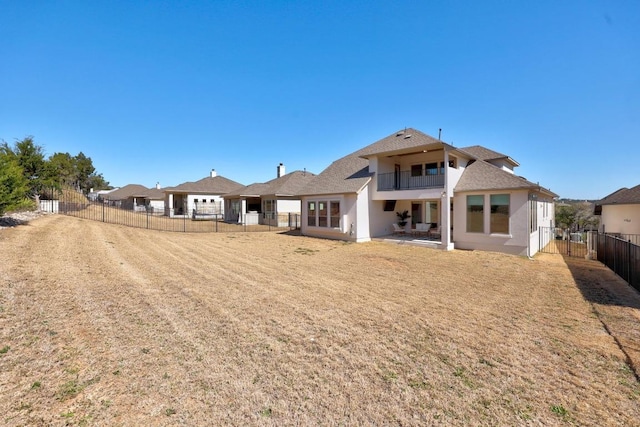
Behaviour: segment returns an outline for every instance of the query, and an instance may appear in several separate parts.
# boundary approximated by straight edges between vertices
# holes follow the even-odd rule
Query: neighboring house
[[[236,222],[244,224],[266,224],[274,226],[289,226],[289,214],[301,214],[301,200],[297,195],[298,191],[310,182],[315,175],[306,171],[295,171],[285,175],[285,166],[281,162],[277,168],[277,175],[275,179],[264,183],[255,183],[231,192],[224,195],[225,213],[225,221]]]
[[[408,233],[418,228],[417,224],[429,224],[433,235],[440,239],[433,246],[448,250],[453,248],[486,250],[533,256],[545,242],[540,242],[539,227],[553,226],[554,210],[553,199],[558,196],[551,191],[512,173],[518,163],[509,157],[480,146],[458,148],[413,129],[405,129],[335,161],[299,192],[302,199],[302,234],[360,242],[392,234],[397,212],[408,211],[411,217],[404,230]]]
[[[146,210],[151,213],[156,214],[164,214],[165,208],[165,191],[161,188],[158,182],[155,187],[148,190],[144,195],[144,202]]]
[[[131,210],[144,210],[145,203],[144,196],[149,190],[146,186],[136,184],[127,185],[100,196],[100,198],[108,204],[108,205]]]
[[[218,175],[215,170],[212,170],[209,176],[195,182],[187,182],[174,187],[168,187],[164,189],[165,197],[165,215],[172,217],[180,217],[187,216],[195,218],[213,218],[224,214],[223,196],[228,193],[244,186],[239,183]]]
[[[594,214],[600,216],[600,231],[613,234],[640,234],[640,185],[630,188],[623,188],[618,190],[595,203]]]

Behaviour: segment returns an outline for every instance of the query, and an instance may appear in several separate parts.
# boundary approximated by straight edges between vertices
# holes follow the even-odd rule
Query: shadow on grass
[[[0,227],[13,227],[21,225],[25,225],[30,221],[26,220],[22,220],[10,217],[0,217]]]
[[[640,293],[628,284],[607,267],[598,261],[568,256],[563,256],[564,261],[568,267],[579,289],[587,301],[594,303],[608,305],[614,305],[640,309]]]
[[[627,365],[631,368],[637,381],[640,382],[640,346],[637,341],[638,322],[640,317],[634,310],[640,310],[640,293],[603,264],[598,261],[575,257],[563,256],[564,261],[570,270],[575,282],[586,301],[590,303],[594,314],[601,323],[608,335],[612,337],[618,347],[625,356]],[[623,309],[612,308],[616,306]]]

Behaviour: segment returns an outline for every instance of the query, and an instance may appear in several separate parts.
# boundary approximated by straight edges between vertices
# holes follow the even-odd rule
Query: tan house
[[[423,241],[425,245],[448,250],[455,248],[487,250],[531,256],[546,244],[539,234],[539,226],[553,226],[555,193],[514,174],[514,170],[519,164],[509,157],[481,146],[458,148],[413,129],[403,129],[334,162],[299,192],[302,199],[302,234],[360,242],[374,238],[401,234]],[[411,218],[403,225],[399,225],[397,213],[407,211]]]

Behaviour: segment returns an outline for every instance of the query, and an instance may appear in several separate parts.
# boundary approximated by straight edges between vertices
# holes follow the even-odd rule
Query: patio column
[[[448,150],[445,146],[444,155],[444,168],[445,172],[444,183],[444,191],[442,192],[441,203],[441,243],[444,249],[448,250],[452,250],[454,245],[451,240],[451,197],[454,190],[449,188],[449,159]]]
[[[240,223],[244,223],[244,214],[245,214],[247,210],[247,206],[246,199],[242,197],[241,202],[240,211],[238,217],[238,222]]]

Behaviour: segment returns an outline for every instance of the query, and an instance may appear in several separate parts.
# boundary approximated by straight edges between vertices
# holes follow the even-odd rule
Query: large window
[[[263,217],[266,218],[275,218],[276,202],[275,200],[264,200],[263,203]]]
[[[331,217],[330,226],[333,228],[339,228],[340,226],[340,202],[338,201],[331,201],[330,204],[330,213]]]
[[[429,163],[425,164],[425,175],[438,175],[438,163],[436,162],[432,163]]]
[[[308,202],[308,226],[316,226],[316,203],[315,201],[312,201]]]
[[[491,210],[490,217],[490,232],[493,233],[509,234],[509,210],[510,198],[509,194],[498,194],[496,195],[490,195],[490,206]]]
[[[467,232],[473,232],[484,233],[484,195],[467,195]]]
[[[341,214],[340,205],[340,201],[336,200],[329,201],[321,200],[316,201],[309,201],[307,205],[307,226],[317,227],[340,228]]]
[[[411,176],[413,177],[417,177],[422,176],[422,165],[420,164],[416,164],[418,165],[412,165],[411,168]]]

